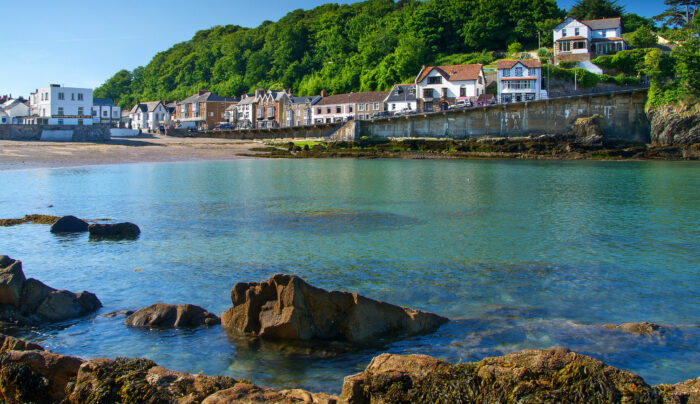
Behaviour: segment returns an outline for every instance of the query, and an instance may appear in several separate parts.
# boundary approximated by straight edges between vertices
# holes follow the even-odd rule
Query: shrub
[[[509,55],[513,55],[522,51],[523,48],[521,43],[517,42],[514,42],[509,45],[508,44],[507,52]]]

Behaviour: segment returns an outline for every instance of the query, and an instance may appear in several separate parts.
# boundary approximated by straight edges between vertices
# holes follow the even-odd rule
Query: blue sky
[[[2,30],[5,34],[0,46],[0,52],[3,56],[0,65],[0,94],[27,95],[38,87],[54,83],[78,87],[97,87],[123,67],[128,69],[147,64],[157,52],[166,50],[174,44],[191,38],[196,31],[216,25],[234,24],[253,27],[265,20],[276,21],[291,10],[301,8],[308,9],[326,3],[331,0],[304,0],[300,1],[278,0],[256,1],[234,0],[211,0],[201,1],[183,0],[131,2],[120,2],[68,0],[36,0],[29,2],[7,2],[3,5]],[[663,0],[621,0],[627,11],[646,16],[652,16],[663,11]],[[576,0],[558,0],[560,7],[569,8]]]

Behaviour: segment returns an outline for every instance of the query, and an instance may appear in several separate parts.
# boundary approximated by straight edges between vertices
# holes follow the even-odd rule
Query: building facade
[[[287,106],[289,103],[289,94],[285,91],[275,91],[270,90],[260,94],[257,96],[256,117],[256,128],[275,128],[283,126]]]
[[[171,122],[170,114],[161,101],[153,101],[152,102],[140,103],[136,104],[129,112],[130,124],[132,129],[138,130],[155,131],[161,126],[168,126]]]
[[[385,111],[385,106],[384,101],[390,92],[384,91],[377,91],[375,92],[364,92],[344,94],[340,94],[324,97],[314,105],[312,118],[314,123],[330,123],[346,121],[351,119],[360,120],[367,120],[372,118],[372,115],[378,112]]]
[[[470,64],[466,65],[424,66],[419,73],[415,81],[418,100],[418,110],[425,112],[433,112],[447,109],[458,101],[470,100],[474,103],[477,97],[486,92],[486,81],[482,64]]]
[[[92,111],[93,103],[92,89],[81,88],[63,87],[59,85],[53,84],[47,87],[37,89],[34,93],[30,94],[30,118],[24,121],[28,123],[56,125],[92,125],[93,121]]]
[[[294,97],[290,96],[287,105],[283,122],[283,126],[289,127],[294,126],[302,126],[311,125],[313,122],[312,115],[313,117],[313,107],[321,100],[321,96]]]
[[[628,48],[622,37],[622,27],[621,18],[612,18],[580,21],[572,17],[566,17],[564,21],[553,30],[555,65],[562,61],[573,62],[580,62],[589,61],[600,55],[615,53]]]
[[[93,105],[92,109],[93,123],[99,123],[118,124],[121,119],[121,108],[114,105],[113,100],[101,98],[93,98]]]
[[[255,120],[257,104],[256,98],[257,100],[256,94],[243,94],[240,101],[236,106],[236,128],[241,129],[250,129],[255,128],[256,118]]]
[[[239,99],[222,97],[209,91],[200,90],[198,93],[177,103],[174,120],[179,126],[205,130],[214,128],[218,124],[226,120],[226,109],[230,106],[238,103]]]
[[[415,112],[417,109],[417,103],[416,88],[415,84],[400,84],[394,86],[387,97],[384,101],[388,111],[392,113],[412,111]]]
[[[29,104],[16,99],[8,99],[0,105],[0,124],[18,124],[22,123],[25,117],[29,116],[30,112]]]
[[[546,91],[542,90],[542,66],[540,60],[530,59],[522,60],[499,60],[497,64],[497,77],[498,103],[505,103],[531,101],[547,98]]]

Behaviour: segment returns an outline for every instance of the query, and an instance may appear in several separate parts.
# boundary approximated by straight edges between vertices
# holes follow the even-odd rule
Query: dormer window
[[[442,77],[440,76],[435,76],[433,77],[428,77],[428,84],[441,84],[442,82]]]

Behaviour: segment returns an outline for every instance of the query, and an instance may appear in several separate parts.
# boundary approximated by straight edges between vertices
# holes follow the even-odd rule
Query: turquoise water
[[[344,376],[360,371],[378,352],[425,353],[453,361],[470,361],[527,348],[566,346],[642,376],[650,383],[673,383],[700,376],[700,165],[680,162],[581,162],[344,160],[239,160],[230,162],[170,163],[6,171],[0,173],[0,218],[20,217],[27,213],[70,214],[85,218],[109,218],[137,223],[143,231],[139,240],[124,242],[90,242],[86,234],[72,237],[53,236],[45,225],[0,226],[0,252],[23,261],[25,273],[57,288],[94,291],[106,307],[95,315],[50,328],[15,332],[36,340],[53,351],[87,357],[144,356],[175,370],[244,377],[262,385],[299,387],[338,393]],[[432,334],[374,346],[320,352],[246,340],[226,334],[220,327],[194,330],[146,331],[124,327],[123,317],[107,318],[99,315],[115,310],[136,309],[158,302],[198,304],[218,314],[230,306],[230,288],[238,281],[259,281],[280,272],[297,274],[318,287],[354,291],[377,299],[442,314],[454,320]],[[644,336],[603,329],[601,324],[648,320],[670,326],[660,335]]]

